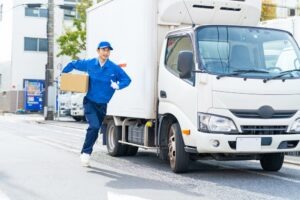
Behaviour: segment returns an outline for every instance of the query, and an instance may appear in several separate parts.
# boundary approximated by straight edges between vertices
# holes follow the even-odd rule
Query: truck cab
[[[288,32],[264,28],[241,26],[210,25],[170,32],[167,36],[164,43],[161,58],[159,72],[159,110],[160,116],[173,119],[173,132],[168,134],[172,138],[168,144],[170,157],[176,163],[176,141],[181,140],[176,135],[182,135],[182,147],[193,156],[209,154],[216,159],[228,160],[233,159],[258,159],[263,160],[264,157],[277,157],[277,165],[268,166],[262,164],[263,168],[272,170],[282,162],[283,152],[299,149],[299,111],[300,91],[297,87],[300,83],[300,75],[299,62],[300,54],[299,49],[294,39]],[[277,63],[275,66],[266,61],[269,51],[278,51]],[[288,61],[292,59],[289,65],[283,63],[283,54]]]

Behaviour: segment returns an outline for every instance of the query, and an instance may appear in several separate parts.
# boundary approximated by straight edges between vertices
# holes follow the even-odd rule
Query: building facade
[[[276,6],[277,4],[277,8],[276,12],[277,18],[285,18],[295,16],[299,16],[300,14],[300,7],[299,9],[300,4],[300,0],[275,0]]]
[[[23,109],[24,105],[24,80],[30,79],[39,80],[45,80],[45,66],[47,62],[47,52],[48,48],[47,33],[47,0],[0,0],[0,111],[14,112],[19,109]],[[72,26],[72,18],[76,16],[75,7],[79,0],[55,0],[54,41],[64,32],[66,28]],[[66,63],[70,61],[70,58],[61,56],[60,58],[54,57],[54,66],[55,76],[58,76],[60,70]],[[54,55],[57,55],[59,48],[55,41],[54,48]],[[61,9],[60,5],[66,5],[69,9]],[[32,4],[43,4],[40,6],[36,6]],[[75,9],[70,9],[71,7]]]

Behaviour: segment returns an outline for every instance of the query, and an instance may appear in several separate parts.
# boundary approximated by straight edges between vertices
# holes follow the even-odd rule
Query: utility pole
[[[45,93],[44,112],[44,116],[45,120],[54,120],[54,109],[55,107],[53,99],[54,91],[55,91],[54,86],[54,60],[53,62],[54,54],[54,0],[48,0],[48,9],[47,26],[47,30],[48,48],[48,52],[46,68],[45,73],[46,80],[45,81]]]

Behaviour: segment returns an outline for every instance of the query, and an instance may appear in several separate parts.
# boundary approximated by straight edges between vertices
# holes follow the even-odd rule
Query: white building
[[[45,66],[47,62],[47,0],[0,0],[0,110],[12,112],[19,108],[23,108],[23,81],[26,79],[34,79],[45,80]],[[62,34],[65,28],[72,25],[72,21],[70,15],[75,15],[74,11],[60,9],[59,5],[69,5],[75,7],[77,0],[55,0],[55,23],[54,30],[56,38]],[[54,68],[59,69],[71,60],[66,57],[55,58],[54,59]],[[39,7],[29,7],[25,5],[34,3],[41,3],[45,6]],[[54,50],[54,55],[57,55],[58,51],[58,47],[55,43]]]
[[[277,3],[277,8],[276,15],[277,13],[277,18],[287,18],[287,17],[300,15],[299,8],[298,8],[300,4],[300,0],[275,0],[276,5]]]

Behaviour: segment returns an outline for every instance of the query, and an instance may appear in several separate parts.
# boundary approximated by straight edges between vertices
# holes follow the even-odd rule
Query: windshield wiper
[[[250,70],[236,70],[231,73],[218,75],[217,78],[218,79],[223,78],[221,77],[232,76],[238,76],[242,74],[251,73],[269,73],[268,71],[262,70],[248,69]]]
[[[288,74],[291,74],[293,77],[292,73],[296,71],[300,72],[300,69],[292,69],[294,70],[289,70],[281,72],[277,75],[274,76],[270,78],[264,79],[264,81],[265,83],[269,81],[269,80],[273,80],[279,78],[280,78]],[[286,79],[281,79],[284,80]]]

